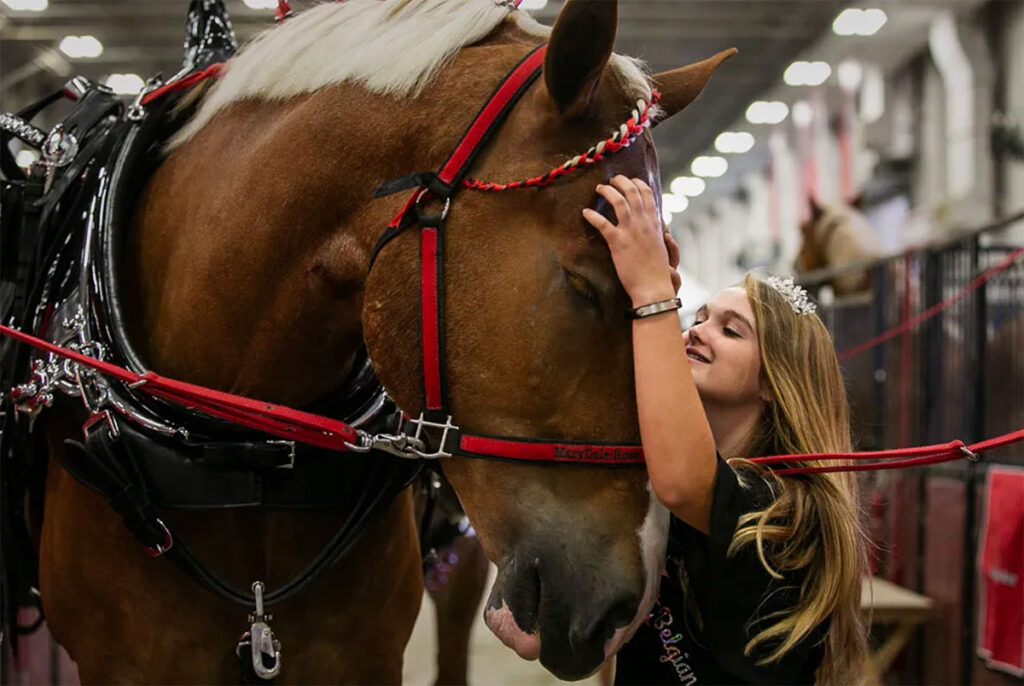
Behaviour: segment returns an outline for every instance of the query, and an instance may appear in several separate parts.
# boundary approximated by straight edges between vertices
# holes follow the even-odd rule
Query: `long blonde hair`
[[[755,545],[762,564],[777,579],[784,573],[798,571],[804,578],[797,603],[791,610],[762,618],[761,624],[775,620],[757,632],[744,647],[748,656],[756,648],[769,652],[758,663],[774,663],[804,639],[823,621],[830,620],[824,643],[824,658],[816,676],[818,683],[854,683],[860,680],[866,653],[866,627],[861,608],[862,580],[867,569],[866,540],[860,520],[855,477],[849,473],[822,473],[780,477],[747,459],[733,457],[729,462],[744,480],[767,478],[779,495],[765,510],[741,515],[729,549],[730,556],[746,545]],[[827,329],[815,314],[797,314],[779,292],[748,273],[742,283],[754,313],[759,341],[763,382],[771,395],[756,431],[742,454],[752,457],[779,454],[846,452],[851,450],[849,408],[835,350]],[[817,466],[825,462],[804,462],[794,466]]]

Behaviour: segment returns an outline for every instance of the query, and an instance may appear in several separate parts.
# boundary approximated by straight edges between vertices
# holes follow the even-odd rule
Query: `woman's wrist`
[[[649,288],[639,289],[634,293],[630,293],[633,308],[635,308],[661,301],[669,300],[676,297],[676,294],[670,283],[659,286],[654,286]]]

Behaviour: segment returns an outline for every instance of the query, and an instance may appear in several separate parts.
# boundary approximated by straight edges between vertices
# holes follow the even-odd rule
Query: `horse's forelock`
[[[482,40],[506,20],[513,20],[517,28],[541,41],[548,38],[551,28],[540,24],[525,12],[510,10],[489,0],[408,0],[396,3],[373,0],[348,0],[318,5],[256,36],[229,64],[219,82],[209,92],[192,121],[176,137],[170,147],[181,145],[205,125],[216,113],[232,103],[246,99],[284,99],[343,82],[356,82],[370,91],[397,97],[412,97],[419,93],[460,48]],[[650,98],[650,85],[641,62],[614,54],[609,65],[629,99]]]
[[[417,0],[398,4],[375,0],[350,0],[320,4],[256,36],[232,61],[191,122],[173,142],[177,146],[203,127],[217,112],[231,103],[246,99],[285,99],[343,82],[358,83],[370,91],[400,97],[417,95],[459,49],[483,39],[514,13],[508,8],[486,0]],[[526,19],[518,21],[524,27],[540,26]]]

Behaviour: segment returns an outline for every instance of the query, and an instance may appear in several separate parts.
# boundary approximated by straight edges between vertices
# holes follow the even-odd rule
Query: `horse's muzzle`
[[[644,590],[643,581],[637,574],[633,581],[609,571],[616,565],[609,559],[597,559],[587,563],[543,565],[543,560],[557,560],[557,556],[523,553],[506,556],[502,563],[485,610],[485,621],[495,635],[524,659],[540,659],[543,666],[559,678],[569,680],[581,679],[595,672],[608,656],[618,649],[626,638],[625,631],[638,613]]]

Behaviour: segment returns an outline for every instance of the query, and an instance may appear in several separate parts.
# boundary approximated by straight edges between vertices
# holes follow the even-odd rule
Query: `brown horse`
[[[413,414],[423,405],[419,335],[418,240],[410,230],[387,245],[367,277],[373,245],[402,200],[372,197],[377,183],[414,171],[437,168],[498,82],[535,44],[550,41],[542,78],[532,85],[474,167],[474,176],[502,181],[533,176],[609,136],[651,87],[632,63],[612,54],[617,3],[606,0],[568,0],[550,33],[504,3],[487,0],[351,0],[316,7],[265,33],[234,59],[144,190],[126,257],[125,291],[133,337],[154,370],[171,377],[296,407],[308,406],[340,385],[365,339],[379,377],[400,407]],[[460,425],[473,432],[586,441],[637,441],[630,335],[621,313],[628,304],[602,239],[582,222],[580,209],[595,204],[594,185],[620,172],[658,185],[657,159],[648,133],[630,147],[547,189],[457,196],[447,227],[445,302],[451,408]],[[442,465],[500,573],[487,606],[491,625],[506,641],[562,678],[580,678],[596,670],[644,618],[656,592],[669,518],[651,494],[643,468],[556,467],[453,457]],[[77,661],[83,682],[223,682],[237,679],[230,646],[238,634],[243,611],[205,592],[171,564],[147,557],[105,502],[51,462],[41,545],[41,591],[52,632]],[[410,496],[406,491],[371,524],[354,550],[301,594],[275,608],[275,626],[288,658],[280,678],[288,682],[391,683],[400,681],[403,650],[419,608],[423,587]],[[261,577],[272,588],[305,564],[344,517],[344,511],[214,511],[169,513],[170,523],[213,568],[239,586]],[[662,93],[660,119],[677,113],[696,97],[727,52],[652,78]],[[78,429],[66,414],[45,416],[52,450]]]
[[[870,225],[854,203],[850,205],[821,205],[813,197],[810,201],[810,216],[801,226],[802,243],[796,259],[795,269],[800,274],[828,268],[840,268],[853,263],[870,260],[881,256],[880,240],[875,229]],[[854,270],[837,275],[829,282],[835,295],[840,296],[862,293],[871,290],[871,274],[863,270]]]

